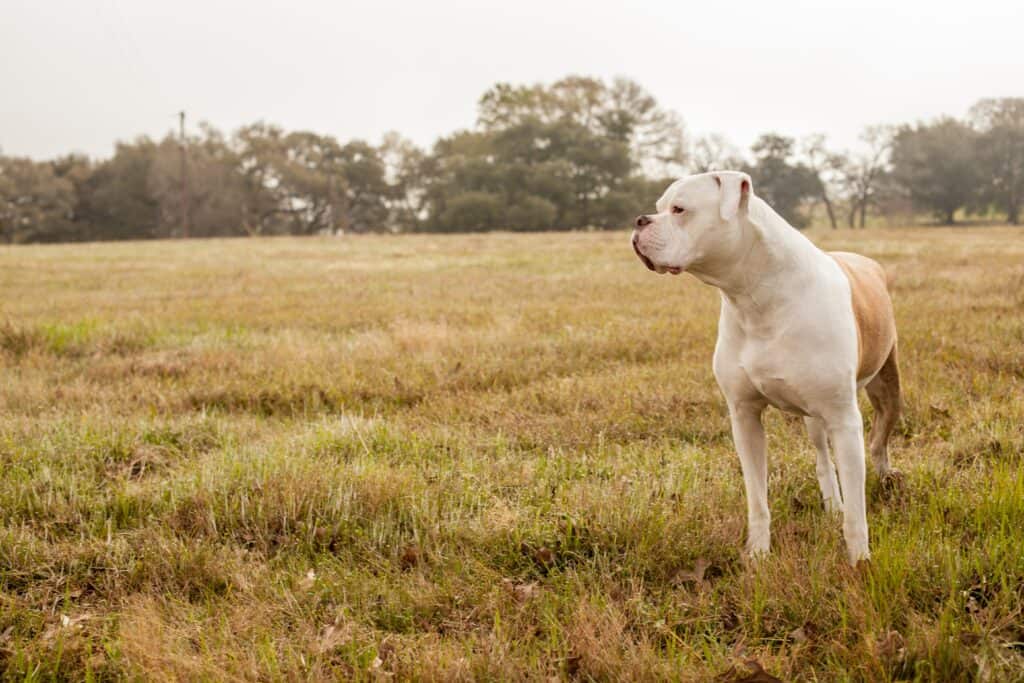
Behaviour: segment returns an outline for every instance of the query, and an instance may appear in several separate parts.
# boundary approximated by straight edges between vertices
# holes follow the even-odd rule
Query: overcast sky
[[[0,0],[0,148],[4,153],[44,158],[74,150],[97,156],[110,155],[114,141],[145,133],[158,137],[176,125],[175,112],[185,108],[192,123],[205,120],[226,131],[261,118],[287,127],[379,141],[383,132],[395,129],[421,145],[474,122],[476,98],[494,82],[533,83],[576,73],[608,78],[623,74],[640,82],[665,106],[678,110],[691,134],[722,132],[743,148],[767,129],[796,136],[823,131],[840,147],[852,145],[865,124],[911,121],[946,114],[960,116],[982,96],[1024,96],[1024,2],[911,0],[886,2],[761,1],[635,2],[616,7],[595,2],[532,1],[315,2],[94,0],[88,1]]]

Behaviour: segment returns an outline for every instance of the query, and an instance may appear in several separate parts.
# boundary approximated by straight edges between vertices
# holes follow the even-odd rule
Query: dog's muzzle
[[[634,250],[637,255],[650,271],[657,271],[652,261],[640,251],[638,241],[638,235],[634,234],[631,241]]]
[[[638,236],[635,232],[631,241],[634,250],[637,255],[649,270],[653,271],[659,274],[670,273],[674,275],[678,275],[682,272],[682,268],[675,266],[661,266],[657,265],[640,250]]]

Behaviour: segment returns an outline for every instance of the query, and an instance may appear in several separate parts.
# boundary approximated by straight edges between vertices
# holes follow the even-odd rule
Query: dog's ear
[[[729,221],[742,210],[746,210],[751,192],[751,180],[749,174],[731,171],[718,173],[713,176],[720,189],[720,213],[722,220]]]

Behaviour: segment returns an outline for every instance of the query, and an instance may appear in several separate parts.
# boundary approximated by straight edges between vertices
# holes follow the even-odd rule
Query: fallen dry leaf
[[[352,637],[352,630],[350,622],[345,621],[341,616],[337,616],[333,623],[326,625],[321,631],[319,636],[318,649],[321,653],[327,653],[350,641]]]
[[[524,603],[536,596],[539,591],[539,587],[536,582],[522,583],[517,583],[510,579],[503,579],[503,583],[518,603]]]
[[[565,672],[570,677],[574,677],[579,673],[582,657],[579,655],[573,655],[565,658],[564,661]]]
[[[71,628],[76,626],[80,626],[81,622],[85,621],[90,617],[87,615],[82,615],[75,617],[70,617],[65,614],[61,614],[60,618],[61,626],[65,628]]]
[[[407,570],[416,566],[420,560],[420,554],[418,549],[414,546],[408,546],[403,551],[399,559],[399,565],[402,570]]]
[[[705,574],[711,564],[706,558],[698,558],[695,562],[694,566],[692,570],[680,570],[676,575],[674,579],[675,583],[679,584],[684,583],[693,583],[699,586],[704,584],[705,580]]]
[[[903,659],[905,655],[905,642],[901,634],[894,630],[889,630],[877,640],[876,647],[876,651],[880,659],[888,661],[898,661]]]
[[[819,634],[817,627],[811,622],[807,621],[800,626],[789,632],[788,637],[792,642],[799,644],[814,641]]]
[[[782,683],[781,679],[774,676],[765,671],[762,665],[754,659],[749,659],[735,664],[722,674],[715,679],[723,683]]]
[[[389,661],[395,653],[396,647],[389,634],[382,639],[377,649],[377,656],[385,662]]]
[[[534,560],[543,567],[550,567],[554,562],[554,554],[551,550],[544,546],[542,546],[535,551],[534,550],[533,556]]]

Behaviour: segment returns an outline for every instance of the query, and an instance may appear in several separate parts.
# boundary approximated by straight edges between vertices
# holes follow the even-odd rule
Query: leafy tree
[[[634,81],[624,78],[616,78],[609,91],[611,106],[605,116],[604,127],[613,138],[625,141],[630,145],[631,155],[644,172],[653,175],[666,175],[679,174],[685,166],[687,152],[685,131],[682,121],[675,112],[661,108],[654,97]]]
[[[75,197],[73,185],[69,180],[59,177],[50,164],[35,162],[29,159],[0,157],[0,238],[9,243],[60,241],[69,237]]]
[[[431,154],[423,160],[420,166],[423,184],[422,205],[427,217],[421,228],[432,231],[443,231],[458,229],[445,224],[444,219],[449,205],[456,197],[467,192],[481,192],[498,196],[501,191],[501,181],[493,157],[493,141],[490,136],[480,133],[461,131],[437,141]]]
[[[390,132],[385,135],[378,152],[384,165],[386,181],[390,187],[386,200],[388,215],[386,222],[389,229],[396,232],[416,230],[423,220],[426,165],[426,154],[410,141],[402,137],[397,132]]]
[[[625,217],[603,215],[595,210],[600,199],[610,191],[614,189],[629,175],[632,163],[626,142],[596,135],[582,127],[571,123],[562,123],[553,132],[552,152],[559,153],[569,164],[574,197],[573,205],[564,215],[569,226],[578,227],[595,225],[601,227],[612,227]]]
[[[241,128],[232,139],[238,172],[242,180],[244,225],[249,233],[277,234],[281,233],[304,234],[338,230],[361,232],[384,229],[388,214],[387,200],[393,191],[386,178],[387,169],[378,149],[358,139],[341,146],[335,138],[304,131],[286,133],[278,127],[260,123]]]
[[[449,230],[456,231],[485,231],[497,228],[502,224],[503,203],[502,198],[497,194],[479,191],[470,191],[455,196],[448,202],[444,212],[440,217],[440,223]]]
[[[781,215],[796,227],[804,227],[808,220],[806,215],[800,211],[801,203],[819,197],[821,193],[821,181],[816,173],[804,164],[794,161],[795,139],[774,133],[766,133],[759,137],[751,147],[756,162],[746,169],[753,179],[757,192]]]
[[[114,156],[96,165],[88,180],[81,185],[78,211],[85,228],[80,236],[84,239],[97,239],[101,240],[150,238],[158,236],[160,204],[150,193],[148,183],[151,168],[157,153],[157,145],[149,137],[139,137],[134,142],[117,142]]]
[[[635,81],[618,77],[610,85],[598,79],[580,76],[569,76],[549,85],[514,86],[506,83],[496,84],[481,97],[478,110],[478,125],[485,131],[501,130],[532,121],[549,124],[561,121],[577,124],[597,136],[609,138],[626,144],[635,163],[649,170],[681,165],[685,160],[685,136],[682,124],[675,113],[660,107],[654,97]]]
[[[221,132],[203,123],[200,135],[188,137],[187,169],[189,236],[231,236],[244,235],[244,184],[237,170],[237,159]],[[159,219],[158,234],[169,237],[180,236],[184,211],[182,206],[180,141],[168,134],[159,144],[149,173],[148,193],[159,205]]]
[[[94,238],[94,230],[87,218],[88,193],[92,175],[97,167],[87,156],[72,153],[59,157],[49,162],[55,175],[71,184],[74,195],[73,204],[68,221],[64,224],[60,235],[52,237],[54,241],[78,241]]]
[[[980,180],[976,164],[975,142],[977,137],[973,129],[960,121],[947,117],[931,123],[919,123],[913,126],[905,125],[898,129],[893,139],[892,154],[893,178],[915,205],[929,211],[947,224],[954,224],[956,211],[967,206],[974,198]]]
[[[284,151],[286,134],[281,128],[261,122],[239,128],[231,138],[230,144],[236,160],[236,171],[240,176],[243,188],[242,195],[242,225],[247,234],[262,234],[284,232],[286,226],[281,219],[281,213],[287,214],[292,208],[288,205],[288,195],[283,183],[279,167],[284,161],[286,155]]]
[[[528,195],[508,207],[505,213],[506,227],[517,230],[530,231],[549,230],[553,224],[554,226],[558,211],[557,206],[552,202],[542,197],[534,195]]]
[[[354,140],[342,146],[333,162],[334,169],[342,180],[341,191],[341,208],[339,212],[339,225],[347,231],[364,232],[383,230],[389,213],[387,202],[394,192],[386,177],[387,171],[385,162],[377,148],[362,140]]]
[[[609,84],[597,79],[573,76],[548,85],[516,86],[498,83],[480,99],[477,131],[462,131],[439,140],[430,156],[421,165],[423,228],[434,230],[462,229],[449,222],[457,217],[461,226],[470,206],[478,224],[485,214],[497,225],[512,229],[568,228],[584,226],[623,227],[641,202],[648,203],[650,198],[630,195],[631,179],[646,168],[660,168],[685,159],[682,126],[674,115],[659,108],[655,100],[636,83],[621,78]],[[454,199],[459,198],[458,211],[448,211]]]
[[[980,184],[978,198],[982,204],[994,205],[1005,211],[1008,221],[1014,225],[1019,224],[1021,216],[1021,206],[1024,201],[1024,98],[995,98],[981,100],[971,108],[970,117],[979,132],[976,142],[976,159],[982,178]]]

